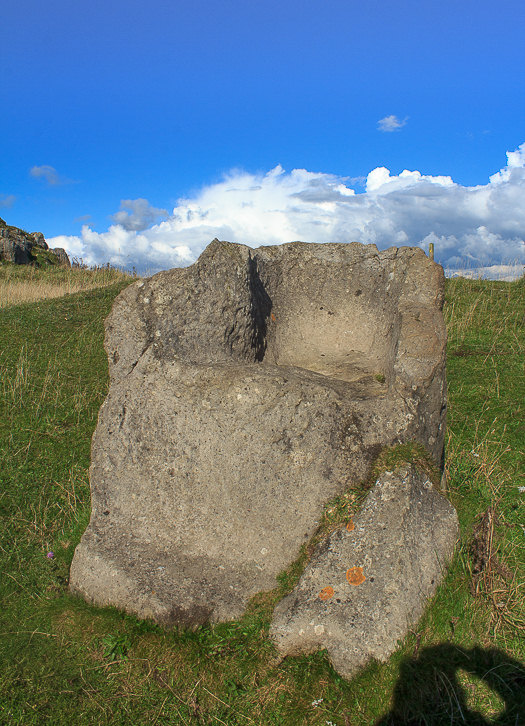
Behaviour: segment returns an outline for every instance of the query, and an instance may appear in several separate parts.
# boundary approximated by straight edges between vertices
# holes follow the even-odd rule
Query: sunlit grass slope
[[[461,540],[453,564],[423,618],[386,664],[372,663],[350,683],[332,671],[324,652],[280,661],[266,635],[274,601],[296,581],[298,566],[282,576],[279,591],[258,597],[241,621],[192,631],[166,631],[111,609],[98,609],[68,595],[67,582],[71,557],[89,517],[88,469],[91,437],[107,386],[107,365],[102,346],[104,319],[124,281],[102,288],[45,301],[6,307],[0,311],[0,504],[2,519],[0,538],[0,724],[128,724],[139,725],[250,724],[366,726],[373,724],[450,724],[473,723],[523,724],[525,616],[524,607],[525,500],[523,470],[524,333],[525,289],[524,284],[453,280],[447,282],[449,420],[447,462],[449,495],[461,518]],[[330,518],[338,507],[346,517],[360,503],[351,499],[337,502],[325,515]]]
[[[27,302],[58,297],[65,295],[109,285],[127,279],[129,275],[109,266],[90,269],[77,267],[70,268],[62,267],[57,265],[39,268],[28,265],[5,264],[0,264],[0,308]]]

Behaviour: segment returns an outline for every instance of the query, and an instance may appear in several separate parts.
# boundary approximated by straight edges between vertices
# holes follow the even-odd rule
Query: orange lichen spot
[[[271,314],[271,318],[273,322],[276,322],[276,318],[274,314],[272,312]]]
[[[334,595],[334,591],[333,587],[329,586],[327,586],[321,590],[319,594],[319,598],[324,601],[328,600]]]
[[[355,525],[351,517],[347,523],[346,528],[348,531],[352,531],[355,529]]]
[[[366,579],[363,573],[363,567],[353,567],[348,569],[346,573],[346,577],[349,583],[355,586],[362,584]]]

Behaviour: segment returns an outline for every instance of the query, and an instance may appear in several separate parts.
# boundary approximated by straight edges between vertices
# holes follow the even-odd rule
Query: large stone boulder
[[[453,552],[459,531],[457,515],[451,504],[433,486],[426,476],[410,468],[383,473],[368,495],[360,512],[347,526],[336,531],[317,548],[293,592],[282,600],[275,609],[270,633],[282,655],[295,655],[325,648],[335,669],[347,679],[373,658],[384,662],[395,649],[397,644],[418,621],[430,596],[434,594]]]
[[[302,545],[315,533],[324,503],[363,480],[382,446],[415,439],[425,445],[439,464],[442,456],[445,414],[445,331],[442,316],[443,270],[416,248],[393,248],[379,253],[375,245],[294,243],[255,249],[214,240],[192,267],[164,272],[129,286],[119,295],[107,320],[105,344],[110,365],[110,390],[101,410],[93,439],[91,472],[92,516],[72,561],[70,584],[73,591],[100,605],[111,604],[159,622],[193,624],[239,617],[254,593],[275,587],[277,575],[295,559]]]

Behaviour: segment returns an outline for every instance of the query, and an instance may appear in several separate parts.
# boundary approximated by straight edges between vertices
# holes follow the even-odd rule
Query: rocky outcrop
[[[50,251],[42,232],[28,233],[16,227],[8,225],[4,220],[0,218],[0,262],[8,262],[16,264],[32,264],[38,266],[49,264],[58,264],[70,267],[70,261],[66,251],[60,248]]]
[[[52,253],[58,258],[59,264],[63,266],[70,267],[71,265],[70,261],[65,249],[61,248],[53,248]]]
[[[163,272],[126,288],[117,299],[106,323],[106,346],[110,367],[110,391],[101,409],[92,444],[91,484],[92,512],[90,523],[74,555],[70,580],[71,590],[100,605],[112,605],[159,622],[193,624],[239,617],[254,593],[275,587],[277,575],[296,558],[301,547],[316,531],[324,503],[363,480],[381,447],[413,439],[424,444],[439,464],[442,458],[445,415],[445,330],[442,317],[444,271],[416,248],[393,248],[379,253],[374,245],[296,243],[255,249],[214,240],[192,267]]]
[[[293,592],[281,601],[275,610],[270,633],[282,655],[297,655],[325,648],[335,669],[343,676],[350,677],[373,658],[384,662],[395,649],[397,644],[419,620],[428,599],[435,592],[453,552],[459,532],[457,515],[453,507],[425,476],[410,468],[383,473],[370,492],[360,513],[343,528],[336,531],[317,548]]]

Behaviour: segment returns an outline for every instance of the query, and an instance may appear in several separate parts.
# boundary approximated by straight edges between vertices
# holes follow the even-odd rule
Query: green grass
[[[460,516],[461,540],[454,561],[424,617],[386,664],[372,663],[349,683],[335,674],[324,653],[280,660],[266,634],[275,601],[295,583],[308,552],[281,577],[277,590],[255,597],[241,621],[188,631],[165,630],[112,609],[99,609],[69,595],[67,585],[70,561],[89,516],[88,475],[90,440],[107,386],[107,362],[102,346],[104,320],[118,291],[127,283],[0,310],[0,506],[3,524],[0,534],[0,724],[229,724],[307,725],[436,724],[485,723],[471,714],[478,711],[488,723],[525,724],[523,697],[525,690],[524,534],[523,451],[523,332],[525,292],[524,284],[457,280],[447,281],[449,424],[447,444],[448,493]],[[325,532],[345,521],[361,503],[362,496],[346,495],[329,502],[322,523]],[[423,452],[408,447],[384,453],[385,466],[410,457],[430,468]]]
[[[130,276],[123,272],[109,266],[87,269],[76,267],[70,268],[58,265],[55,255],[49,255],[47,251],[35,247],[45,256],[49,257],[51,261],[49,265],[22,265],[0,262],[0,308],[32,301],[54,297],[60,297],[65,295],[129,280]]]

